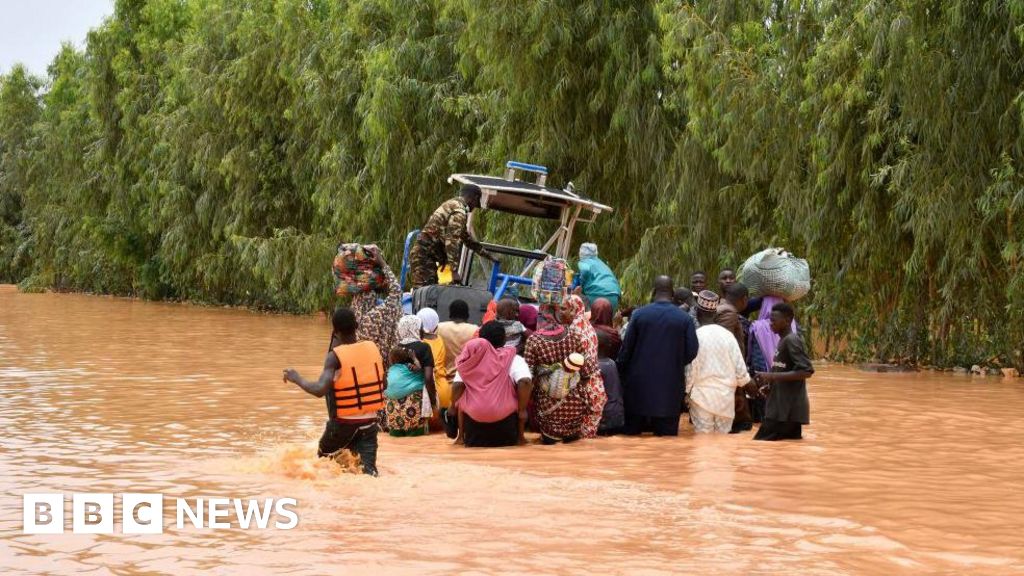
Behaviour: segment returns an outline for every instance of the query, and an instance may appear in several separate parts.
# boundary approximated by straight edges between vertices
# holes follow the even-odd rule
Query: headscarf
[[[596,332],[605,335],[607,339],[606,346],[609,358],[616,358],[623,342],[619,331],[612,327],[612,320],[613,316],[611,302],[604,298],[596,298],[592,304],[590,322]]]
[[[535,306],[527,304],[522,304],[520,308],[519,320],[525,328],[531,331],[535,331],[537,329],[538,317],[538,310]]]
[[[481,322],[481,325],[485,324],[493,320],[497,319],[497,302],[492,299],[488,304],[484,315]]]
[[[404,315],[399,319],[397,327],[397,333],[400,344],[407,344],[420,341],[420,332],[422,325],[421,319],[415,315]]]
[[[586,357],[596,362],[598,358],[598,346],[597,335],[593,327],[586,318],[586,307],[582,299],[578,296],[574,294],[569,296],[563,304],[573,312],[574,317],[569,331],[579,336],[584,348],[583,352]]]
[[[596,244],[592,243],[584,243],[580,245],[579,256],[579,260],[584,260],[589,258],[598,257],[598,248]]]
[[[503,327],[505,335],[505,347],[517,348],[522,337],[525,332],[525,328],[522,323],[517,320],[497,320]]]
[[[436,332],[439,322],[439,317],[436,311],[431,308],[422,308],[417,312],[416,316],[420,318],[423,332],[430,334],[434,334]]]
[[[783,299],[775,296],[763,296],[762,305],[759,313],[758,320],[751,323],[751,339],[755,341],[760,348],[768,367],[771,372],[772,363],[774,359],[780,337],[772,331],[770,321],[771,312],[774,305],[784,301]],[[797,329],[795,320],[792,325],[794,333]]]
[[[539,312],[539,317],[535,333],[547,337],[555,337],[559,336],[565,332],[565,326],[560,323],[558,315],[558,305],[546,304],[540,307]]]
[[[612,326],[613,316],[613,312],[611,302],[605,298],[596,298],[591,305],[591,314],[590,323],[594,326]]]

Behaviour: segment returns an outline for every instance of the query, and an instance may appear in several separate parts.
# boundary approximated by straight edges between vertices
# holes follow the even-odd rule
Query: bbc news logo
[[[298,525],[298,517],[294,509],[298,502],[291,498],[240,499],[236,498],[175,498],[175,528],[179,530],[189,526],[201,529],[233,529],[232,519],[240,529],[256,528],[290,530]],[[122,493],[121,498],[121,534],[162,534],[165,526],[164,495],[151,493]],[[72,497],[72,533],[114,534],[115,507],[113,493],[74,493]],[[65,499],[62,493],[23,494],[23,532],[27,534],[59,534],[65,531]]]

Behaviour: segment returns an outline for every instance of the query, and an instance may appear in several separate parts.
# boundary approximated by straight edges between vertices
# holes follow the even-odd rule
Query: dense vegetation
[[[0,281],[19,281],[24,289],[50,288],[239,304],[294,311],[322,308],[331,302],[328,262],[339,238],[379,242],[396,265],[404,236],[453,190],[444,180],[452,171],[498,172],[507,158],[543,163],[553,169],[553,184],[567,183],[619,210],[577,235],[599,238],[603,255],[623,276],[629,299],[642,300],[652,275],[734,266],[765,245],[782,245],[809,258],[817,285],[800,306],[834,356],[942,364],[1020,365],[1024,332],[1024,139],[1024,1],[908,0],[662,2],[537,0],[118,0],[115,15],[89,34],[84,52],[66,45],[41,79],[16,67],[0,79]],[[513,233],[492,221],[483,223],[483,236],[500,237]],[[514,234],[536,236],[531,223]]]

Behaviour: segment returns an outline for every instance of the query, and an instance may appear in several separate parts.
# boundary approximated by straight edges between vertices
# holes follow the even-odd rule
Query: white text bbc
[[[266,498],[262,500],[233,498],[175,498],[175,529],[183,529],[187,524],[200,529],[232,529],[234,520],[238,528],[245,529],[252,527],[266,529],[272,525],[275,529],[289,530],[298,525],[298,517],[294,509],[298,502],[292,498]],[[121,534],[158,534],[164,531],[165,521],[162,494],[144,493],[123,493],[121,497]],[[114,493],[74,493],[72,497],[72,533],[114,534]],[[27,534],[56,534],[65,532],[64,495],[60,493],[23,494],[23,531]]]

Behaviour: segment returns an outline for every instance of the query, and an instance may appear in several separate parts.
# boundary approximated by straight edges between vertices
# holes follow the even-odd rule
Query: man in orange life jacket
[[[384,408],[383,392],[385,375],[381,353],[373,342],[356,338],[358,322],[351,308],[342,307],[335,310],[332,319],[333,329],[330,349],[326,356],[322,373],[317,381],[305,380],[295,369],[286,369],[283,376],[285,381],[294,383],[313,396],[326,397],[329,418],[319,444],[318,457],[332,457],[346,449],[360,457],[364,473],[376,476],[377,438],[377,411]]]

